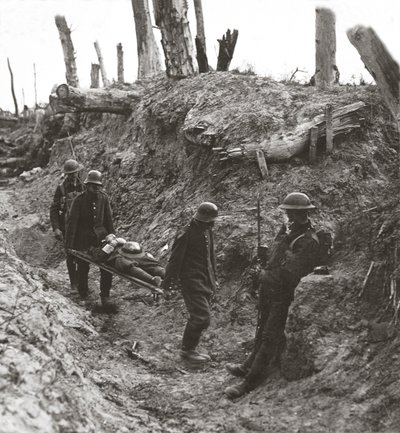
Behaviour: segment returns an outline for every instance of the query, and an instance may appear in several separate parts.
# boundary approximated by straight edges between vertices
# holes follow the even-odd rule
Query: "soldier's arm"
[[[171,281],[178,280],[180,276],[182,265],[186,251],[188,243],[188,236],[186,232],[184,232],[177,235],[172,246],[172,250],[166,269],[166,273],[165,280]]]
[[[53,201],[50,207],[50,220],[53,231],[57,229],[60,229],[59,220],[59,213],[62,209],[61,208],[61,203],[62,195],[60,186],[58,185],[55,192],[54,196]]]
[[[293,250],[286,253],[286,259],[281,268],[283,278],[294,283],[313,271],[318,255],[319,249],[319,245],[315,239],[313,239],[311,235],[307,234],[305,236],[297,240],[293,246]]]
[[[105,209],[104,224],[108,234],[116,232],[114,230],[114,229],[112,217],[112,212],[110,203],[108,197],[106,197]]]
[[[65,242],[66,248],[73,248],[74,244],[75,235],[76,235],[77,226],[79,219],[80,205],[79,207],[80,200],[79,196],[73,200],[71,207],[70,214],[66,228]]]

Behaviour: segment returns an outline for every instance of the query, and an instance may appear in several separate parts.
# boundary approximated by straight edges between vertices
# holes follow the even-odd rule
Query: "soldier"
[[[268,368],[279,362],[280,356],[285,347],[286,341],[284,331],[289,307],[294,297],[294,291],[301,278],[312,272],[318,260],[319,244],[318,237],[308,217],[308,211],[315,208],[306,194],[294,192],[287,195],[280,207],[286,211],[289,221],[289,227],[283,224],[276,237],[267,265],[260,275],[259,312],[259,322],[252,352],[243,364],[226,364],[227,371],[235,376],[245,378],[240,384],[225,388],[225,394],[232,399],[237,398],[257,387],[268,373]]]
[[[50,221],[54,232],[55,238],[61,241],[64,239],[67,223],[72,202],[76,196],[84,190],[84,186],[79,176],[79,173],[83,167],[74,160],[70,159],[64,163],[63,170],[65,177],[63,181],[57,186],[50,209]],[[76,265],[73,255],[66,253],[66,261],[71,287],[72,291],[77,289],[77,280]]]
[[[92,247],[97,247],[101,245],[101,241],[109,234],[114,232],[111,209],[107,195],[101,190],[102,184],[102,175],[99,171],[91,170],[84,182],[86,186],[86,191],[76,197],[72,205],[66,232],[66,247],[80,251],[85,251]],[[77,259],[78,269],[78,292],[82,298],[88,297],[88,281],[89,263],[83,260]],[[100,268],[100,295],[103,306],[109,305],[109,297],[112,280],[112,274]]]
[[[176,284],[180,285],[184,300],[189,316],[183,335],[180,355],[182,359],[196,363],[203,363],[210,360],[209,355],[200,353],[196,350],[202,331],[208,328],[210,321],[210,313],[209,304],[211,296],[215,293],[217,284],[216,279],[216,268],[212,228],[218,215],[218,210],[215,204],[208,202],[204,202],[198,208],[192,219],[185,229],[177,235],[173,244],[170,258],[166,268],[166,275],[162,286],[167,290]]]

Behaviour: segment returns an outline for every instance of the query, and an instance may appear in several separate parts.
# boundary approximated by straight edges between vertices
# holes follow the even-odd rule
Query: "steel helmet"
[[[71,174],[80,171],[83,167],[76,161],[72,159],[70,159],[64,162],[63,170],[64,174]]]
[[[294,192],[287,195],[283,201],[279,208],[287,210],[291,209],[292,210],[300,210],[315,209],[315,206],[311,204],[309,197],[305,194],[300,192]]]
[[[138,242],[130,241],[124,244],[121,249],[120,252],[121,255],[128,258],[135,258],[142,257],[144,254],[141,246]]]
[[[209,202],[205,202],[201,203],[196,212],[194,216],[194,219],[204,222],[209,222],[213,221],[217,218],[218,214],[218,210],[217,206],[213,203]]]
[[[101,182],[102,176],[101,172],[100,172],[96,170],[92,170],[88,173],[87,177],[84,182],[85,184],[90,183],[100,185],[102,185],[102,180]]]

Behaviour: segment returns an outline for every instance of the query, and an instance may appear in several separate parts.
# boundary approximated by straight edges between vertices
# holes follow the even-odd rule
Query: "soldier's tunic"
[[[300,280],[304,276],[311,273],[317,262],[319,247],[318,238],[309,220],[307,223],[299,225],[292,224],[288,233],[287,228],[284,224],[275,239],[274,245],[262,279],[259,297],[259,324],[255,340],[254,349],[244,364],[245,369],[248,370],[245,381],[249,388],[254,388],[262,378],[269,363],[281,354],[285,344],[284,331],[289,308],[294,296],[294,291]]]
[[[67,203],[75,196],[84,191],[84,186],[78,177],[74,177],[71,181],[71,178],[67,176],[63,182],[57,186],[50,209],[50,220],[53,231],[60,229],[65,238],[67,211]],[[75,285],[77,282],[76,267],[74,257],[70,254],[66,253],[66,262],[71,285]]]
[[[89,249],[89,247],[99,247],[103,239],[109,234],[114,232],[114,228],[112,220],[112,213],[108,198],[104,192],[100,191],[95,195],[92,195],[86,191],[75,198],[71,210],[66,232],[66,247],[82,251]],[[89,263],[82,260],[78,260],[78,289],[81,295],[86,295],[88,291],[88,281]],[[112,274],[100,268],[100,289],[102,297],[108,297],[110,291],[112,280]]]
[[[210,318],[209,301],[216,288],[216,270],[213,235],[212,230],[207,224],[197,221],[193,219],[190,223],[182,232],[178,234],[173,244],[170,258],[166,268],[166,281],[175,280],[180,280],[183,297],[189,314],[189,318],[185,328],[182,343],[182,348],[186,350],[194,349],[198,345],[201,334],[210,324]]]

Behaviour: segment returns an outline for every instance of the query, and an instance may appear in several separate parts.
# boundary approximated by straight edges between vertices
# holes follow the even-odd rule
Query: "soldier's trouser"
[[[290,293],[286,293],[287,288],[283,288],[281,284],[274,287],[264,288],[263,292],[260,296],[259,308],[261,314],[259,328],[256,336],[254,349],[246,361],[244,365],[248,372],[246,376],[245,381],[249,389],[253,389],[262,381],[271,361],[275,360],[281,353],[284,348],[285,342],[284,331],[290,304],[292,299]]]
[[[202,293],[191,292],[183,286],[182,293],[189,316],[184,332],[182,340],[182,350],[192,350],[196,348],[199,342],[203,330],[207,329],[210,323],[210,314],[209,303],[210,295]]]
[[[78,276],[78,292],[84,296],[88,294],[88,283],[89,263],[83,260],[77,259],[78,271],[77,270]],[[112,274],[107,271],[100,269],[100,293],[101,297],[108,297],[110,292],[112,281]]]
[[[73,255],[67,253],[66,256],[66,263],[70,281],[71,287],[76,286],[78,282],[77,273],[77,266],[76,261]]]

